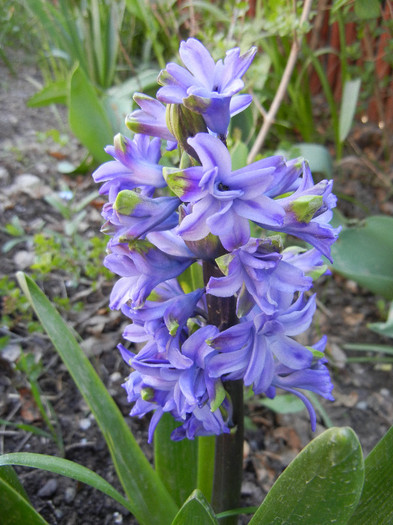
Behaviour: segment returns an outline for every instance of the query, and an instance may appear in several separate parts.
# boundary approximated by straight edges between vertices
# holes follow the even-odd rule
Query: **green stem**
[[[214,466],[215,450],[215,436],[203,436],[198,438],[198,459],[197,482],[197,488],[202,491],[207,500],[211,502],[213,487]]]
[[[233,426],[230,434],[222,434],[216,438],[214,474],[212,504],[216,513],[239,507],[242,473],[244,428],[243,421],[243,382],[239,381],[228,381],[224,385],[231,399],[233,410]],[[236,302],[234,297],[224,298],[217,297],[207,294],[208,318],[209,323],[217,326],[221,331],[237,323],[236,308]],[[204,261],[203,266],[204,282],[207,283],[210,277],[219,277],[223,275],[217,266],[213,261]],[[235,525],[237,521],[236,515],[221,519],[220,525]]]

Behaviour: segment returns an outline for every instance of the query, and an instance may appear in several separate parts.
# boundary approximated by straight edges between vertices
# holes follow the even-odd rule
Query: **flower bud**
[[[169,130],[178,142],[181,148],[194,158],[199,161],[198,156],[193,148],[188,144],[187,139],[194,136],[200,132],[208,132],[205,122],[201,114],[191,111],[181,104],[168,104],[166,110],[166,122]]]

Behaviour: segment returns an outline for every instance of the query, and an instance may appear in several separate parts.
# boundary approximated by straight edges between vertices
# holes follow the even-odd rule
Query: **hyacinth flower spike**
[[[202,114],[208,128],[213,132],[221,136],[225,136],[232,116],[248,107],[252,100],[250,95],[236,95],[245,87],[241,78],[249,67],[256,53],[256,47],[251,48],[247,53],[240,55],[240,50],[235,48],[227,52],[225,59],[215,62],[203,44],[192,37],[186,41],[181,43],[179,53],[185,68],[173,63],[169,63],[159,76],[158,81],[163,87],[158,90],[157,97],[160,101],[170,104],[182,104],[191,111]]]

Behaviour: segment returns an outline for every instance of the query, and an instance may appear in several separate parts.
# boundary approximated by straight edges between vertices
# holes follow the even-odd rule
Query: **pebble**
[[[3,358],[8,361],[13,363],[17,361],[17,360],[20,356],[22,351],[20,345],[16,344],[9,344],[2,350],[1,354],[2,358]]]
[[[84,431],[90,428],[91,424],[91,420],[87,418],[86,418],[79,420],[79,428]]]
[[[123,379],[123,377],[121,373],[116,371],[111,374],[109,378],[111,383],[115,383]]]
[[[37,493],[39,497],[42,497],[49,498],[54,495],[57,489],[58,484],[56,479],[52,478],[47,481],[41,489]]]
[[[72,503],[74,499],[76,494],[76,490],[75,487],[71,486],[73,487],[68,487],[65,489],[64,496],[64,500],[67,504],[71,504]]]
[[[33,264],[34,260],[34,253],[24,250],[20,250],[15,254],[13,258],[14,262],[18,269],[23,270],[29,267]]]
[[[367,410],[368,408],[368,403],[365,401],[361,401],[357,403],[356,408],[362,410]]]
[[[114,512],[113,515],[113,523],[119,525],[123,523],[123,519],[122,515],[118,512]]]

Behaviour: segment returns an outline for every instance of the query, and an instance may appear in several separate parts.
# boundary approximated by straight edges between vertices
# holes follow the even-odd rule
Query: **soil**
[[[5,66],[0,63],[0,227],[4,228],[16,215],[27,236],[0,257],[0,276],[13,279],[17,270],[28,270],[33,261],[31,236],[38,231],[64,230],[64,219],[44,198],[49,195],[57,195],[67,185],[78,202],[96,187],[90,176],[68,176],[59,172],[59,162],[66,160],[77,165],[83,158],[84,152],[67,130],[65,112],[60,108],[28,108],[25,103],[36,90],[41,77],[34,65],[17,62],[21,55],[16,54],[13,64],[19,75],[13,77]],[[367,323],[381,321],[378,298],[355,283],[334,274],[321,279],[317,286],[319,303],[313,328],[305,337],[308,342],[315,341],[318,333],[328,333],[328,353],[334,384],[335,402],[320,402],[335,426],[351,426],[358,435],[365,454],[370,451],[393,423],[392,396],[393,392],[391,364],[347,362],[355,354],[344,349],[346,343],[390,343],[387,339],[378,336],[367,328]],[[0,356],[0,419],[15,423],[26,423],[47,430],[32,399],[29,383],[16,366],[21,353],[31,353],[44,365],[39,380],[44,399],[50,402],[58,418],[64,444],[66,458],[84,465],[93,470],[120,489],[104,440],[91,413],[44,333],[27,331],[26,321],[20,313],[14,312],[8,325],[2,324],[0,336],[9,335],[9,341]],[[64,311],[63,315],[82,337],[85,350],[149,458],[152,459],[152,448],[146,444],[146,421],[126,417],[130,409],[121,385],[128,371],[115,348],[126,321],[118,312],[109,312],[107,305],[111,284],[101,276],[94,291],[83,277],[76,287],[71,285],[65,271],[55,271],[39,283],[50,297],[67,294],[72,304],[80,300],[84,302],[82,312]],[[316,434],[311,433],[308,417],[305,411],[292,414],[274,414],[256,400],[247,403],[247,425],[244,452],[244,479],[242,489],[242,505],[258,505],[281,472],[312,437],[325,430],[327,421],[320,418]],[[18,468],[19,475],[34,506],[51,525],[132,524],[136,521],[119,505],[91,488],[67,478],[40,471]],[[380,129],[357,124],[351,138],[354,147],[335,168],[335,192],[341,196],[338,207],[343,214],[352,219],[361,219],[370,214],[392,213],[391,205],[387,200],[386,181],[389,174],[372,170],[382,142]],[[0,423],[0,453],[24,451],[58,455],[60,450],[53,440]],[[87,238],[99,234],[101,218],[97,201],[93,201],[79,227],[79,234]],[[52,129],[65,130],[69,141],[62,146],[45,134]],[[0,228],[1,246],[12,238]],[[10,299],[6,292],[2,304],[4,312]]]

